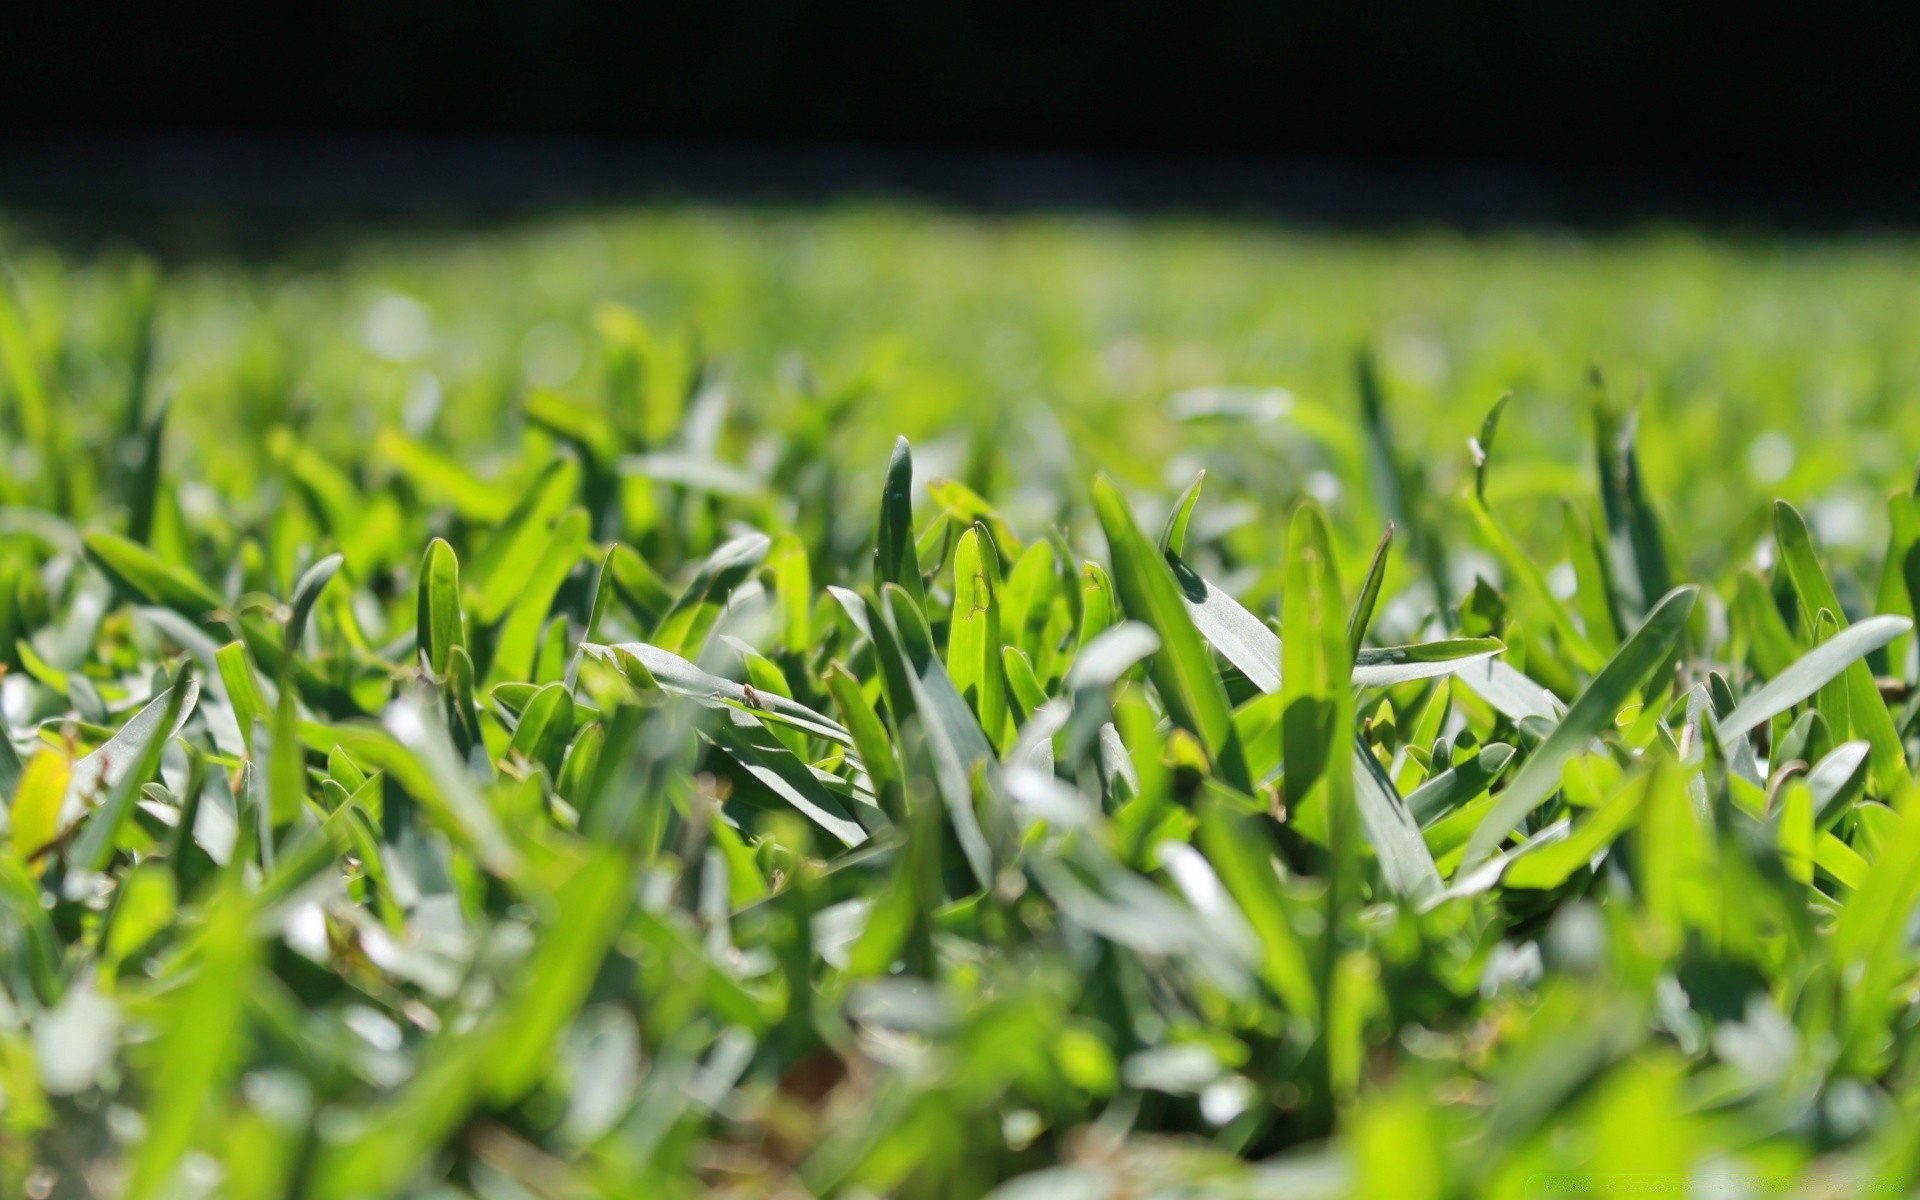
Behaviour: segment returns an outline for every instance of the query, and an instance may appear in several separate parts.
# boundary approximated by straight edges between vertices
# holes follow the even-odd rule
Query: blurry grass
[[[435,434],[474,453],[502,446],[524,381],[566,385],[591,367],[585,317],[603,299],[628,304],[663,331],[690,329],[722,360],[748,410],[779,403],[780,381],[800,364],[829,384],[879,370],[892,421],[849,432],[848,458],[876,462],[891,431],[924,439],[979,413],[1044,405],[1060,413],[1073,442],[1141,484],[1181,474],[1167,455],[1127,451],[1169,444],[1160,402],[1179,388],[1216,385],[1277,386],[1340,410],[1352,405],[1354,349],[1374,346],[1406,449],[1445,458],[1443,481],[1457,478],[1458,448],[1495,395],[1516,394],[1508,435],[1530,460],[1580,462],[1586,369],[1600,364],[1623,396],[1645,392],[1646,469],[1689,551],[1707,556],[1771,494],[1834,495],[1829,532],[1870,545],[1878,494],[1910,471],[1920,415],[1906,399],[1920,386],[1920,247],[1899,239],[1745,245],[1676,232],[1598,237],[1308,234],[1214,222],[1057,217],[977,218],[893,208],[847,207],[812,213],[679,209],[558,220],[493,235],[374,237],[255,269],[196,262],[171,281],[160,333],[160,372],[174,384],[194,473],[219,487],[244,484],[248,463],[208,451],[196,428],[265,428],[295,406],[312,405],[321,445],[347,444],[436,391],[454,420]],[[120,286],[117,262],[59,283],[65,263],[31,251],[12,256],[29,293],[56,321],[64,308],[110,323],[98,307]],[[1695,470],[1710,449],[1715,472]]]

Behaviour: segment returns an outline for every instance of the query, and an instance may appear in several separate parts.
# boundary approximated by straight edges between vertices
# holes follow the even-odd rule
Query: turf
[[[1220,221],[1006,218],[854,205],[813,212],[675,207],[458,233],[373,231],[249,261],[58,250],[0,234],[0,714],[0,793],[0,1174],[28,1194],[162,1196],[1379,1196],[1905,1193],[1920,1177],[1915,916],[1920,890],[1914,589],[1920,589],[1915,245],[1901,238],[1749,243],[1668,231],[1605,237],[1309,234]]]

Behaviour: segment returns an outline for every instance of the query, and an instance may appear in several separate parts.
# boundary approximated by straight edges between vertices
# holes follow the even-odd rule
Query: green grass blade
[[[1252,788],[1232,724],[1231,711],[1207,646],[1189,617],[1181,592],[1164,559],[1143,537],[1118,491],[1104,476],[1095,479],[1093,490],[1095,508],[1108,541],[1116,590],[1125,614],[1152,627],[1161,640],[1161,649],[1153,658],[1153,675],[1174,719],[1196,734],[1227,783],[1244,791]]]
[[[901,587],[913,602],[924,609],[925,598],[915,546],[912,509],[912,463],[910,447],[905,437],[896,440],[889,462],[882,494],[876,540],[874,582],[877,590],[890,583]]]
[[[1490,743],[1469,758],[1437,772],[1406,797],[1406,807],[1418,825],[1425,828],[1487,792],[1503,773],[1515,756],[1514,747],[1502,743]]]
[[[297,654],[303,644],[304,634],[311,614],[322,593],[344,563],[344,555],[336,553],[325,557],[304,572],[297,582],[289,601],[289,611],[284,644]]]
[[[1871,769],[1884,795],[1898,794],[1913,782],[1902,741],[1866,663],[1857,661],[1847,667],[1842,678],[1849,703],[1850,728],[1872,744]],[[1823,608],[1845,627],[1844,609],[1816,555],[1804,519],[1792,505],[1778,500],[1774,507],[1775,540],[1809,622]]]
[[[418,655],[428,671],[436,677],[445,677],[453,648],[465,646],[464,622],[461,605],[459,564],[453,548],[443,539],[436,538],[428,545],[420,568],[417,605]]]
[[[999,572],[992,541],[985,536],[984,528],[976,525],[961,536],[954,553],[954,588],[953,615],[949,626],[946,665],[954,684],[976,713],[985,732],[996,746],[1004,746],[1008,726],[1006,686],[1000,662],[1004,645],[1002,633]]]
[[[497,637],[488,671],[489,682],[531,678],[540,636],[562,584],[588,551],[589,517],[585,509],[574,509],[556,525],[532,570],[528,573]],[[686,638],[693,639],[695,635],[690,629]]]
[[[1184,554],[1186,537],[1192,514],[1200,495],[1205,480],[1206,472],[1202,470],[1195,479],[1176,501],[1166,520],[1159,538],[1159,549],[1162,554],[1176,558]]]
[[[1736,710],[1718,723],[1719,734],[1728,744],[1809,697],[1875,649],[1886,645],[1912,629],[1912,620],[1903,617],[1878,616],[1850,626],[1815,647],[1739,704]]]
[[[165,562],[145,547],[118,535],[101,530],[82,535],[90,559],[122,593],[142,601],[172,609],[193,620],[204,620],[223,604],[220,595],[184,567]]]
[[[1384,580],[1388,554],[1393,538],[1395,527],[1390,521],[1375,550],[1348,624],[1348,637],[1350,653],[1354,656],[1359,655],[1371,624]]]
[[[1355,748],[1354,793],[1360,822],[1379,862],[1382,876],[1390,893],[1415,904],[1440,891],[1442,882],[1419,826],[1383,768],[1363,743]]]
[[[1698,595],[1698,588],[1687,587],[1674,590],[1660,600],[1597,675],[1580,694],[1542,744],[1528,755],[1515,776],[1475,828],[1460,866],[1463,873],[1485,860],[1523,820],[1558,788],[1563,767],[1601,733],[1612,726],[1620,709],[1646,684],[1680,638]]]
[[[772,541],[764,534],[746,533],[723,544],[710,555],[659,622],[651,637],[652,643],[674,654],[697,657],[732,592],[751,577],[771,551]]]

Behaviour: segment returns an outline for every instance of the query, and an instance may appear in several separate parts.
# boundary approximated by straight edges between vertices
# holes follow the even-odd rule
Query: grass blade
[[[1913,782],[1902,741],[1865,661],[1856,661],[1847,666],[1842,676],[1849,709],[1850,729],[1872,743],[1871,770],[1884,795],[1902,792]],[[1844,610],[1815,554],[1805,521],[1792,505],[1778,500],[1774,507],[1775,540],[1811,627],[1813,617],[1824,609],[1845,627]]]
[[[896,442],[889,461],[882,496],[876,539],[874,581],[877,590],[890,583],[901,587],[915,604],[924,610],[925,600],[913,529],[912,502],[912,463],[910,447],[905,437],[899,437]]]
[[[1806,699],[1872,651],[1886,645],[1912,628],[1912,621],[1904,617],[1878,616],[1848,627],[1808,652],[1746,699],[1717,725],[1722,740],[1730,743]]]
[[[1597,736],[1612,725],[1616,714],[1645,684],[1667,657],[1683,631],[1699,593],[1696,587],[1675,588],[1659,601],[1593,680],[1584,689],[1542,744],[1525,759],[1516,775],[1475,828],[1459,869],[1464,873],[1484,861],[1526,817],[1557,789],[1562,769]]]
[[[1189,617],[1181,592],[1163,558],[1147,543],[1117,490],[1104,476],[1096,478],[1093,488],[1095,509],[1108,540],[1114,585],[1125,614],[1150,626],[1161,639],[1161,647],[1152,660],[1154,677],[1176,722],[1195,732],[1227,783],[1242,790],[1252,790],[1244,759],[1233,730],[1231,710],[1206,644]]]
[[[429,673],[438,678],[445,678],[453,648],[466,646],[461,604],[459,564],[453,548],[444,539],[434,538],[423,557],[418,588],[418,655]]]

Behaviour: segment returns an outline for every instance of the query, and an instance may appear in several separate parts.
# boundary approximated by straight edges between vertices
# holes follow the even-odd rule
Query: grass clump
[[[0,295],[7,477],[0,484],[0,794],[0,1167],[11,1189],[150,1196],[1516,1196],[1914,1186],[1920,839],[1913,634],[1920,509],[1905,486],[1887,500],[1884,543],[1830,555],[1798,506],[1733,487],[1705,517],[1652,484],[1645,460],[1691,464],[1678,496],[1705,495],[1726,466],[1713,446],[1680,444],[1591,375],[1576,417],[1503,401],[1466,422],[1343,343],[1337,398],[1193,387],[1102,432],[1103,401],[1066,392],[1047,411],[1002,401],[895,420],[900,348],[742,400],[706,346],[614,302],[519,335],[520,377],[436,378],[420,301],[376,295],[351,353],[336,342],[345,307],[300,293],[318,325],[199,323],[245,290],[230,279],[67,265],[41,254]],[[866,214],[869,254],[956,236]],[[1561,463],[1532,451],[1536,420],[1579,428]],[[1218,232],[1133,258],[1175,270]],[[715,305],[712,324],[749,321],[755,295]]]

